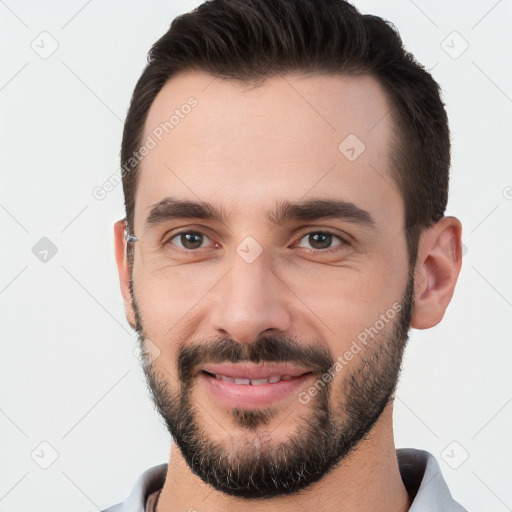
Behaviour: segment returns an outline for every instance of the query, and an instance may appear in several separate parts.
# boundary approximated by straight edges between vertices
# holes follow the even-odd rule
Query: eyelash
[[[305,236],[313,234],[318,234],[332,236],[340,240],[341,243],[331,248],[323,249],[315,249],[301,247],[294,243],[292,247],[299,247],[307,250],[307,252],[315,254],[317,253],[326,254],[339,251],[351,245],[347,239],[329,230],[315,230],[313,231],[309,231],[302,233],[298,240],[299,243]],[[199,231],[191,230],[184,230],[164,238],[163,245],[172,245],[174,250],[176,250],[182,253],[192,254],[207,248],[193,249],[176,248],[175,244],[171,244],[172,240],[184,234],[198,234],[210,239],[207,235]]]

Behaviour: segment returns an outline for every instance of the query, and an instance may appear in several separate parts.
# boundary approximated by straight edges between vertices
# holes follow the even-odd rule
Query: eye
[[[170,244],[175,245],[180,248],[189,251],[202,248],[204,242],[212,242],[207,236],[202,233],[195,231],[185,231],[173,235],[167,239],[166,244]]]
[[[327,231],[313,231],[303,235],[296,246],[308,249],[312,252],[320,252],[327,253],[341,250],[350,244],[343,237]],[[191,252],[199,249],[204,248],[213,243],[211,239],[206,235],[198,231],[182,231],[168,237],[164,242],[165,245],[170,245],[186,252]],[[214,247],[220,247],[216,243]]]
[[[299,241],[298,246],[306,248],[308,247],[302,244],[309,244],[312,251],[329,252],[340,250],[349,245],[347,241],[341,237],[330,232],[316,231],[304,235]],[[334,245],[332,245],[334,240],[338,240],[340,242]]]

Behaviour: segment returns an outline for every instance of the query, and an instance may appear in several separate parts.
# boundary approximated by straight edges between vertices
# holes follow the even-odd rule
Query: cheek
[[[183,265],[165,269],[155,272],[151,272],[142,264],[135,262],[133,270],[133,281],[134,293],[147,334],[151,333],[155,337],[162,337],[166,339],[175,339],[184,329],[188,322],[194,315],[194,308],[200,305],[202,301],[208,300],[208,294],[220,280],[223,274],[219,268],[215,269],[207,265]]]
[[[310,283],[303,283],[303,287],[293,287],[296,294],[303,298],[313,315],[307,314],[322,332],[334,359],[341,357],[349,369],[358,365],[366,346],[371,346],[372,342],[379,343],[391,332],[402,308],[400,303],[406,284],[406,273],[403,267],[390,271],[388,266],[374,261],[373,265],[362,270],[347,272],[339,269],[328,279],[324,279],[321,286],[312,287]],[[333,382],[339,382],[339,377]]]

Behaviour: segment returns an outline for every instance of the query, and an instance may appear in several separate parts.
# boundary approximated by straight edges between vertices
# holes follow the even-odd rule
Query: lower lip
[[[313,376],[310,373],[284,381],[258,385],[253,385],[237,384],[224,381],[201,371],[198,377],[199,381],[204,384],[210,393],[218,402],[227,407],[248,408],[263,407],[268,406],[277,401],[291,395],[297,395],[298,390]]]

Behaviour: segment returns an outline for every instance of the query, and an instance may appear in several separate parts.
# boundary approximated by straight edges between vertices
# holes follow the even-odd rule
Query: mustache
[[[281,338],[273,336],[260,337],[253,343],[248,344],[237,342],[229,338],[219,338],[207,343],[201,343],[190,345],[182,345],[178,352],[177,362],[179,379],[183,382],[189,382],[192,378],[194,371],[198,366],[210,363],[230,363],[251,362],[256,364],[261,363],[292,363],[306,368],[319,375],[326,374],[336,361],[326,347],[319,345],[305,345],[289,338]]]

